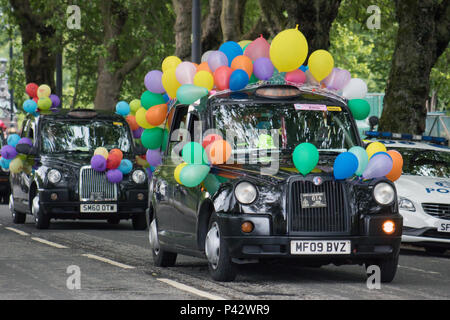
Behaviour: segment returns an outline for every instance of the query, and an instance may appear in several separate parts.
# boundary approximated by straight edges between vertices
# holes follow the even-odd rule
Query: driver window
[[[180,105],[173,109],[173,115],[169,115],[169,123],[171,127],[169,143],[168,149],[167,147],[166,152],[166,156],[170,156],[172,154],[172,150],[174,150],[176,153],[181,151],[182,146],[179,145],[181,142],[186,140],[187,117],[188,113],[188,105]],[[180,149],[178,152],[175,148]]]

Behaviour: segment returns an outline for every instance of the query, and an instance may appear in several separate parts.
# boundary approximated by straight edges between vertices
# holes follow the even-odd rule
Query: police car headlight
[[[374,197],[377,202],[382,205],[388,205],[392,203],[394,201],[395,197],[395,191],[393,187],[389,184],[384,182],[381,182],[374,186],[373,195]]]
[[[58,183],[61,179],[62,177],[61,173],[57,170],[55,169],[51,169],[47,174],[48,181],[54,184]]]
[[[255,200],[257,196],[257,190],[255,186],[252,183],[248,182],[241,182],[236,185],[234,193],[236,198],[240,203],[245,204],[249,204],[255,201]]]
[[[140,184],[144,182],[146,178],[145,172],[141,170],[135,170],[132,175],[132,179],[136,184]]]
[[[414,204],[408,199],[403,197],[399,197],[399,203],[398,201],[399,207],[399,208],[405,210],[413,212],[417,211],[416,210]]]

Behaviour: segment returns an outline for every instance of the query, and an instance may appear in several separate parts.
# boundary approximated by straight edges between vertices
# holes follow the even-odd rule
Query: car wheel
[[[226,282],[233,281],[237,275],[237,266],[232,262],[228,252],[228,250],[222,238],[217,216],[214,212],[210,219],[209,226],[205,241],[205,251],[208,261],[208,266],[211,277],[217,281]]]
[[[132,221],[133,229],[136,230],[146,230],[147,226],[147,223],[146,214],[140,214],[132,217]]]
[[[153,219],[149,227],[149,241],[152,252],[154,264],[159,267],[170,267],[174,266],[176,262],[177,254],[163,250],[160,246],[157,230],[157,224],[156,219]]]
[[[367,268],[371,265],[377,265],[380,269],[380,279],[382,283],[388,283],[392,282],[396,274],[396,273],[398,266],[398,256],[395,257],[390,259],[379,260],[369,263],[365,263],[366,271],[367,273]]]
[[[35,225],[37,229],[48,229],[50,224],[50,217],[44,214],[41,208],[40,207],[39,200],[39,196],[35,196],[33,199],[32,207],[32,211],[35,221]]]
[[[14,208],[14,204],[12,195],[11,194],[9,204],[9,208],[12,218],[14,224],[24,224],[26,220],[26,214],[24,213],[17,212]]]
[[[120,223],[120,219],[117,217],[111,217],[107,219],[108,224],[115,225],[119,224]]]
[[[445,253],[447,249],[446,248],[438,247],[425,247],[425,250],[427,254],[433,255],[438,254],[440,255]]]

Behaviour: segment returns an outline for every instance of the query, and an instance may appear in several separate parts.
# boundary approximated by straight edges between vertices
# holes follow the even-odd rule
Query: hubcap
[[[205,242],[205,251],[207,258],[213,269],[216,269],[219,261],[220,253],[220,234],[218,224],[214,222],[207,234]]]
[[[154,218],[150,225],[149,232],[149,242],[151,247],[157,256],[159,254],[160,248],[158,237],[157,230],[156,220]]]

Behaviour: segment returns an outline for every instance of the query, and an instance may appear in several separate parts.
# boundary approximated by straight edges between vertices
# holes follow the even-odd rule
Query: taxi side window
[[[170,125],[169,144],[166,150],[165,156],[170,156],[173,150],[176,153],[181,151],[182,146],[180,146],[180,142],[185,141],[187,136],[186,126],[187,126],[188,105],[180,105],[182,106],[177,106],[172,117],[169,121]],[[179,151],[174,148],[180,149]]]

